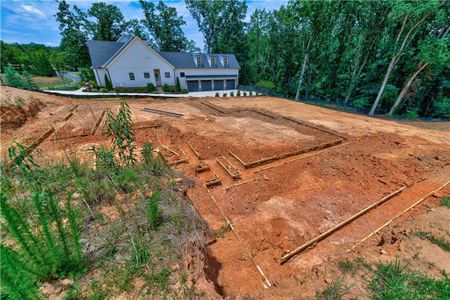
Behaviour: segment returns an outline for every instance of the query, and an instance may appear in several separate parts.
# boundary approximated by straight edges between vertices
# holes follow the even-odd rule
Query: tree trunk
[[[392,58],[390,63],[379,91],[374,103],[369,113],[369,115],[374,115],[376,109],[380,101],[385,88],[391,73],[394,68],[396,62],[397,56],[392,57]]]
[[[353,90],[355,84],[353,83],[351,83],[348,90],[345,100],[344,99],[344,104],[347,104],[351,96],[351,94]]]
[[[296,94],[295,100],[298,101],[299,99],[300,90],[302,85],[303,79],[304,74],[308,58],[308,54],[309,53],[305,54],[304,59],[302,66],[300,77],[297,89]]]
[[[396,110],[400,104],[404,96],[408,91],[412,83],[416,77],[428,64],[429,63],[424,64],[422,61],[419,65],[419,69],[410,77],[404,86],[399,95],[395,101],[388,114],[388,115],[392,115]]]

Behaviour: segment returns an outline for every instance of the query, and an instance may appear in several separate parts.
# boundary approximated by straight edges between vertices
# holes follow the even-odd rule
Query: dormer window
[[[224,67],[229,67],[229,64],[228,57],[223,57],[223,61]]]
[[[201,57],[202,56],[198,55],[196,57],[196,64],[199,68],[201,65]]]
[[[217,57],[212,56],[211,59],[211,67],[217,67],[216,58]]]

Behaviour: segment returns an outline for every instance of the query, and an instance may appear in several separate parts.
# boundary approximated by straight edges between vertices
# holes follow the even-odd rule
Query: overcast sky
[[[31,42],[44,44],[50,46],[55,46],[59,45],[60,37],[58,26],[54,16],[57,10],[57,4],[52,0],[37,0],[33,1],[21,0],[1,0],[1,40],[8,42],[29,43]],[[165,3],[176,8],[179,15],[182,15],[187,24],[183,28],[186,37],[195,41],[196,45],[203,48],[204,44],[202,35],[198,30],[197,24],[190,14],[185,5],[184,0],[170,0]],[[102,1],[117,5],[120,8],[126,19],[135,18],[141,19],[143,15],[140,5],[137,1],[123,1]],[[285,0],[253,0],[247,2],[248,6],[247,17],[247,21],[255,9],[259,9],[274,10],[287,3]],[[67,1],[72,5],[76,5],[83,9],[88,9],[94,1]]]

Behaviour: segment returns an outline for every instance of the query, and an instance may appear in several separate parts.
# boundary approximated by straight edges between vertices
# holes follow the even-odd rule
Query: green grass
[[[447,198],[443,198],[441,201],[441,205],[445,207],[450,208],[450,197],[446,197]]]
[[[430,278],[420,272],[408,270],[408,265],[401,264],[398,259],[394,262],[383,264],[384,263],[379,264],[378,268],[369,286],[372,298],[376,300],[405,299],[405,300],[426,299],[450,299],[450,280],[445,276],[440,279],[436,279]]]
[[[337,262],[337,265],[340,271],[345,274],[350,274],[354,275],[360,270],[363,268],[370,270],[372,269],[371,265],[366,262],[363,258],[359,257],[352,260],[348,259],[342,260]]]
[[[414,234],[422,239],[425,239],[438,246],[442,249],[446,251],[450,251],[450,243],[445,240],[445,239],[438,237],[435,236],[428,232],[424,231],[418,231],[414,233]]]
[[[65,89],[69,89],[74,86],[72,86],[73,80],[67,78],[61,79],[62,78],[57,78],[57,81],[51,80],[45,81],[47,80],[35,80],[36,85],[37,85],[40,90],[51,89],[57,90],[60,89],[64,90]],[[77,88],[75,84],[75,89],[79,89]],[[56,79],[56,78],[51,77],[53,78],[51,79]]]
[[[334,281],[327,287],[321,291],[317,291],[316,294],[316,299],[325,300],[339,300],[349,293],[351,287],[344,284],[343,283],[339,278],[338,280]]]

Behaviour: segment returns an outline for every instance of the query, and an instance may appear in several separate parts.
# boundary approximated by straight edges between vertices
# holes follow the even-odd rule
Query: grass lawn
[[[51,89],[59,89],[63,90],[74,89],[74,90],[79,88],[76,86],[70,86],[73,82],[73,80],[69,79],[66,78],[62,79],[59,77],[51,77],[35,76],[37,77],[33,77],[33,80],[37,85],[40,90]]]

